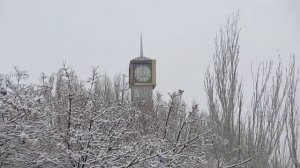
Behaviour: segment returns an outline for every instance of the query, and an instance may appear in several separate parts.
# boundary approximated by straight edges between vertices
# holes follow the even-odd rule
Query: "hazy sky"
[[[36,83],[41,72],[48,74],[55,72],[60,68],[64,59],[77,73],[81,79],[86,79],[90,74],[92,66],[98,66],[101,73],[107,72],[111,76],[121,73],[127,73],[129,61],[139,55],[139,42],[140,33],[143,32],[144,55],[151,58],[157,59],[157,85],[156,89],[163,93],[166,98],[166,93],[181,89],[185,90],[184,97],[188,103],[194,99],[200,102],[203,107],[206,102],[203,86],[204,74],[209,64],[212,60],[215,36],[220,26],[225,24],[227,16],[240,9],[240,26],[242,30],[240,36],[240,75],[246,86],[245,89],[249,89],[249,78],[251,61],[255,65],[264,60],[275,58],[279,52],[284,62],[288,62],[288,57],[294,53],[299,66],[300,61],[300,0],[294,0],[150,0],[33,0],[0,0],[0,73],[8,73],[13,70],[13,66],[17,66],[28,71],[31,76],[30,80]]]

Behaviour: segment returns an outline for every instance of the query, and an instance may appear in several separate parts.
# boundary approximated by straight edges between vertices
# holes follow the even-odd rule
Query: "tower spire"
[[[143,46],[142,37],[142,33],[141,35],[140,39],[141,37],[140,42],[140,57],[143,57]]]

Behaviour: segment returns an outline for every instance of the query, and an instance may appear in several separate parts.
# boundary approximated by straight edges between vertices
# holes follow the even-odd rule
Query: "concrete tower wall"
[[[144,104],[145,103],[152,103],[153,90],[153,86],[133,86],[131,89],[131,100],[142,100]]]

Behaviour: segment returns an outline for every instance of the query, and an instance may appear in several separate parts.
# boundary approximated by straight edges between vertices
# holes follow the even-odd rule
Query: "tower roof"
[[[144,57],[138,57],[133,59],[132,61],[140,61],[149,60],[153,60],[149,58],[142,56]]]

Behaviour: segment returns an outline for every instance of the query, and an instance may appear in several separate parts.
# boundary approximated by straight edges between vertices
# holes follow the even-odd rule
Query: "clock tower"
[[[131,89],[131,101],[141,100],[144,104],[148,105],[152,105],[152,101],[153,89],[155,88],[156,84],[156,60],[145,57],[144,58],[143,52],[143,48],[142,37],[141,35],[140,50],[140,56],[136,58],[131,60],[129,66],[129,85]]]

